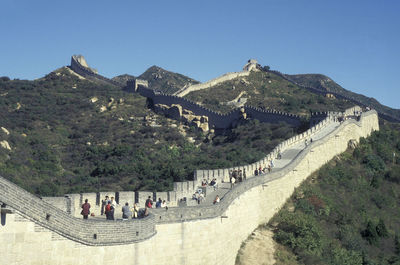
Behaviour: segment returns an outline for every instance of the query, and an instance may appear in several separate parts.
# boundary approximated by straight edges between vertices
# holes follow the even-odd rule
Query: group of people
[[[155,208],[167,208],[167,205],[166,200],[162,200],[160,197],[156,202],[155,204]],[[154,208],[153,206],[154,204],[152,198],[151,200],[151,196],[148,196],[148,198],[145,203],[145,208]]]
[[[257,170],[257,167],[254,172],[255,177],[256,176],[267,173],[270,173],[274,167],[274,164],[272,160],[268,163],[268,165],[264,167],[260,166]]]
[[[105,200],[102,201],[101,215],[105,214],[107,220],[114,220],[114,215],[117,204],[113,196],[110,200],[108,196],[105,196]]]
[[[204,198],[204,195],[201,189],[199,189],[199,190],[195,192],[192,196],[192,200],[196,200],[199,205],[202,201],[203,203]]]
[[[244,168],[243,171],[241,169],[237,170],[236,169],[234,170],[230,170],[229,174],[229,178],[231,185],[232,188],[236,182],[241,182],[245,180],[246,180],[247,176],[246,175],[246,171]]]
[[[218,179],[214,178],[209,182],[207,181],[209,180],[203,179],[202,184],[203,187],[208,186],[208,185],[213,187],[214,189],[215,190],[216,190],[218,186],[217,185],[217,180]]]

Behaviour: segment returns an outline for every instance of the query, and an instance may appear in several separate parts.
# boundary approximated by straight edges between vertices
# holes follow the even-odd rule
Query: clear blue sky
[[[391,107],[400,108],[399,64],[400,58],[400,1],[395,0],[333,1],[308,0],[212,1],[174,1],[133,1],[123,0],[117,1],[87,0],[83,1],[1,0],[0,76],[8,76],[12,78],[31,79],[38,78],[61,66],[69,65],[71,54],[83,54],[91,66],[98,69],[100,74],[110,77],[125,73],[139,75],[152,65],[157,65],[171,71],[182,73],[203,82],[227,72],[239,71],[249,58],[255,58],[262,64],[285,73],[321,73],[329,76],[345,88],[377,99],[382,103]]]

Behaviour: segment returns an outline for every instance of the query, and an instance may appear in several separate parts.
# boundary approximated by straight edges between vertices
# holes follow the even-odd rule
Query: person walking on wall
[[[106,206],[105,207],[104,213],[105,213],[107,221],[108,220],[110,220],[111,204],[111,201],[108,201]]]
[[[151,196],[148,196],[148,198],[145,203],[145,208],[152,208],[153,202],[151,199]]]
[[[106,195],[104,200],[102,200],[102,202],[101,215],[103,215],[105,210],[106,205],[108,204],[109,199],[108,195],[107,197]]]
[[[84,204],[83,203],[81,207],[82,209],[81,214],[83,215],[83,219],[88,219],[88,215],[90,214],[90,207],[91,207],[89,203],[88,204],[88,199],[85,199],[85,203]]]

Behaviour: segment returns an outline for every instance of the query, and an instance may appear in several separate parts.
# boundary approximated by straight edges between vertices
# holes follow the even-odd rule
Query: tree
[[[368,221],[366,228],[363,232],[362,230],[362,235],[371,245],[375,245],[379,242],[379,238],[378,234],[376,230],[376,226],[374,225],[372,221]]]
[[[378,225],[376,226],[376,230],[377,234],[381,237],[386,237],[384,238],[388,237],[388,232],[384,222],[382,219],[380,219]]]

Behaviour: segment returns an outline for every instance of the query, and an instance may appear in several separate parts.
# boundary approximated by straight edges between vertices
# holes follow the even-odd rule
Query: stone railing
[[[114,221],[110,221],[92,218],[85,220],[81,218],[75,218],[66,212],[35,196],[0,176],[0,202],[11,208],[30,220],[69,239],[88,245],[109,245],[124,244],[142,241],[151,237],[156,233],[155,228],[155,218],[152,214],[145,218],[125,221],[120,220]]]

